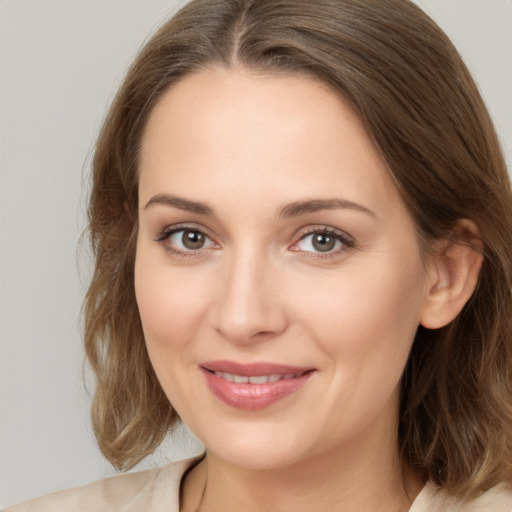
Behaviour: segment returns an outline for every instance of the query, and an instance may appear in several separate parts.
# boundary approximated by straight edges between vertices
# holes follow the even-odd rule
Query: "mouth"
[[[296,378],[300,377],[304,373],[290,374],[275,374],[256,376],[249,376],[237,375],[226,372],[213,372],[217,377],[222,378],[230,382],[241,383],[259,384],[263,384],[277,382],[281,380],[287,380]]]
[[[215,361],[201,364],[200,369],[205,377],[208,388],[216,397],[229,406],[240,409],[249,410],[259,410],[267,407],[295,393],[301,389],[316,370],[312,368],[287,366],[270,363],[262,363],[242,364],[229,361]]]

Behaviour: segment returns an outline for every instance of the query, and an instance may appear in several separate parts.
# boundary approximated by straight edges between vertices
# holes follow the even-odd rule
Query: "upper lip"
[[[282,375],[293,374],[299,374],[314,369],[310,367],[303,367],[265,362],[242,363],[226,360],[219,360],[217,361],[209,361],[201,363],[200,366],[205,369],[214,372],[228,373],[241,376],[258,376],[282,374]]]

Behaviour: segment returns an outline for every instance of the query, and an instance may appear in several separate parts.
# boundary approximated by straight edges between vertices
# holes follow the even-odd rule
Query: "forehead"
[[[202,195],[199,199],[208,200],[223,187],[228,194],[235,190],[268,196],[279,193],[281,201],[294,201],[297,195],[333,196],[333,187],[353,201],[397,200],[397,192],[383,161],[354,110],[335,92],[319,81],[300,75],[263,75],[244,70],[212,68],[187,76],[167,91],[151,113],[142,142],[140,166],[140,194],[144,196],[164,192],[158,188],[170,187],[178,193],[185,193],[193,184],[195,194]]]
[[[228,69],[221,67],[211,67],[196,73],[189,74],[166,91],[151,113],[146,127],[144,139],[153,138],[164,135],[163,130],[191,138],[198,138],[208,132],[210,140],[220,143],[224,140],[228,144],[234,141],[233,127],[240,130],[238,139],[248,134],[253,136],[260,135],[254,142],[260,145],[263,141],[267,146],[272,140],[270,136],[274,130],[280,130],[277,142],[285,143],[292,135],[301,133],[314,142],[314,132],[322,131],[324,136],[329,131],[336,131],[341,138],[348,129],[362,139],[366,137],[366,132],[358,116],[342,97],[322,82],[302,74],[264,74],[245,69]],[[219,137],[224,134],[230,137],[223,139]]]

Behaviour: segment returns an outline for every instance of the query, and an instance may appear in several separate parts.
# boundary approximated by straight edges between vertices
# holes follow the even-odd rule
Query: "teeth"
[[[218,377],[222,378],[230,382],[240,383],[263,384],[270,382],[271,383],[276,382],[280,380],[288,380],[297,377],[301,375],[301,373],[295,374],[276,374],[257,376],[241,376],[232,374],[225,372],[221,372],[215,371],[214,374]]]
[[[252,384],[263,384],[268,382],[268,376],[250,376],[249,378],[249,382]]]

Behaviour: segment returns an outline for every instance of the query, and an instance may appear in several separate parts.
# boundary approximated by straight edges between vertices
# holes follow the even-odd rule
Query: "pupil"
[[[331,236],[323,234],[316,234],[313,239],[313,244],[314,248],[320,252],[325,252],[329,251],[333,249],[335,245],[335,238]]]
[[[189,249],[200,249],[204,245],[205,239],[204,235],[196,231],[185,231],[182,237],[182,241],[184,246]]]

